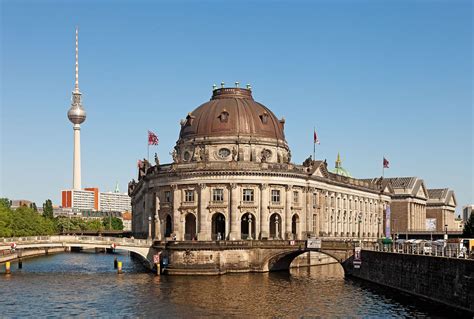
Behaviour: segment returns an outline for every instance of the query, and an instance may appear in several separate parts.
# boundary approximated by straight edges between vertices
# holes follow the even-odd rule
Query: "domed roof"
[[[342,166],[342,160],[340,159],[340,155],[339,152],[335,163],[335,167],[332,171],[332,173],[343,176],[348,177],[352,177],[350,173],[345,169]]]
[[[241,136],[270,138],[284,141],[284,120],[278,120],[276,116],[266,107],[253,99],[250,89],[236,88],[220,88],[214,90],[210,101],[203,104],[190,113],[182,123],[180,134],[180,138],[186,139],[200,137]]]

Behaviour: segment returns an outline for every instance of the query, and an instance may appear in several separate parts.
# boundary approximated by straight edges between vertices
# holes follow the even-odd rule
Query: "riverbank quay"
[[[471,316],[474,315],[474,260],[451,258],[436,256],[415,255],[385,252],[362,250],[359,264],[355,265],[352,258],[344,264],[346,276],[355,278],[385,286],[422,298],[437,302],[467,313]]]

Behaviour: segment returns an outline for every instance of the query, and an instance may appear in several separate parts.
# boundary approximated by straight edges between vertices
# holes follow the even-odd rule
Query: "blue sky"
[[[113,190],[116,180],[124,192],[128,180],[135,177],[137,159],[146,156],[146,133],[149,128],[159,135],[160,145],[150,151],[157,151],[162,162],[169,162],[171,151],[178,137],[180,119],[210,98],[213,84],[238,82],[252,85],[254,98],[269,107],[277,116],[286,118],[285,133],[296,162],[301,162],[312,153],[312,129],[316,126],[321,143],[316,149],[318,159],[327,159],[332,168],[338,151],[345,167],[357,178],[380,176],[382,157],[386,156],[392,163],[385,176],[420,176],[429,188],[454,188],[459,206],[474,202],[473,164],[472,43],[472,5],[470,1],[179,1],[170,2],[130,1],[2,1],[1,6],[1,102],[0,196],[31,199],[40,204],[49,197],[59,205],[60,189],[71,188],[73,129],[66,116],[74,83],[74,27],[79,24],[80,87],[88,117],[82,128],[82,186],[97,186],[103,190]]]

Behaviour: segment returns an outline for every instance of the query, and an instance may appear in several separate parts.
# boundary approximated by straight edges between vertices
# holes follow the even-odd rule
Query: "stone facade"
[[[382,236],[385,209],[390,201],[391,189],[378,183],[360,180],[329,172],[326,163],[309,158],[301,166],[291,162],[291,152],[284,138],[284,120],[279,120],[269,109],[253,100],[250,89],[226,88],[214,90],[211,100],[190,113],[181,123],[180,137],[173,152],[173,163],[160,165],[158,161],[153,166],[145,160],[139,170],[139,181],[129,183],[129,193],[132,198],[133,221],[132,230],[135,236],[147,237],[151,228],[151,236],[160,241],[168,237],[185,240],[296,239],[304,239],[310,236],[337,238],[358,238],[375,239]]]
[[[436,231],[445,231],[446,229],[449,231],[459,231],[459,227],[455,222],[455,216],[456,200],[453,191],[446,188],[444,189],[428,189],[429,197],[427,203],[426,212],[427,218],[432,218],[436,220]]]
[[[427,189],[423,180],[417,177],[397,177],[393,178],[383,178],[365,179],[363,180],[372,183],[378,183],[392,190],[391,197],[391,228],[392,234],[405,234],[409,233],[413,234],[425,232],[429,231],[444,232],[446,224],[449,231],[459,231],[454,216],[456,205],[456,201],[454,191],[446,188],[442,189]],[[436,226],[434,229],[427,229],[427,219],[434,219]]]

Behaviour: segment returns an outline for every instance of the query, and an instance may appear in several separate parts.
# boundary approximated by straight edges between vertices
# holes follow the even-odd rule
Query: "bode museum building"
[[[392,211],[392,215],[400,214],[397,228],[403,225],[405,231],[425,230],[426,208],[429,194],[422,181],[418,179],[403,189],[409,194],[402,196],[387,178],[359,179],[353,178],[342,167],[338,157],[335,170],[329,170],[327,163],[309,158],[299,165],[291,161],[291,151],[284,134],[285,120],[277,118],[270,109],[254,100],[250,88],[223,88],[214,88],[211,99],[188,114],[181,124],[179,138],[173,151],[173,164],[160,164],[156,157],[154,166],[145,160],[140,164],[138,182],[132,180],[129,184],[129,194],[132,198],[132,231],[136,237],[152,237],[158,240],[163,240],[168,237],[178,240],[304,239],[309,236],[350,238],[374,240],[383,236],[386,210],[394,195],[398,195],[396,207],[400,207],[400,212]],[[450,213],[454,221],[454,208],[444,205],[444,215]]]

